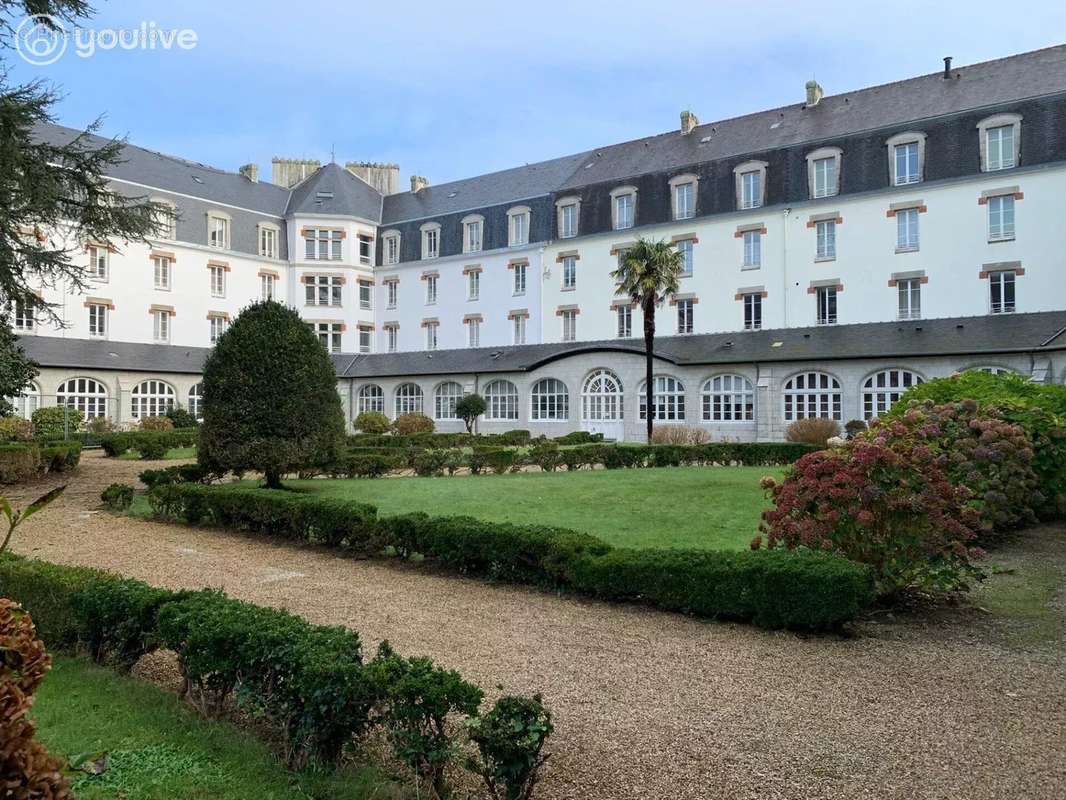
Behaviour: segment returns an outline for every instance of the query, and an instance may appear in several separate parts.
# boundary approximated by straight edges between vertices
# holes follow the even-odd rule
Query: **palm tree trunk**
[[[653,373],[654,369],[653,352],[655,333],[655,300],[654,295],[644,298],[643,307],[643,319],[645,346],[646,374],[645,378],[646,398],[646,426],[647,444],[652,442],[654,407],[654,396]]]

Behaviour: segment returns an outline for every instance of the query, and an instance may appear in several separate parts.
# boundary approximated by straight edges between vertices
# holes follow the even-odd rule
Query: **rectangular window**
[[[529,214],[526,212],[513,214],[510,217],[510,242],[511,246],[519,246],[528,243],[529,227]]]
[[[514,289],[513,294],[516,296],[524,295],[526,291],[526,264],[513,264],[514,278]]]
[[[1005,313],[1011,313],[1016,310],[1015,293],[1016,274],[1014,270],[991,272],[989,276],[990,294],[990,310],[992,314]]]
[[[159,239],[172,240],[176,238],[176,214],[174,208],[164,208],[158,210],[155,215],[155,220],[157,227],[155,234]]]
[[[368,281],[361,280],[358,282],[359,300],[360,309],[371,310],[372,306],[373,284]]]
[[[224,332],[227,326],[226,320],[223,316],[213,315],[209,317],[210,331],[209,330],[210,342],[213,344],[217,342]]]
[[[170,338],[170,319],[171,315],[170,311],[159,310],[152,312],[153,320],[153,337],[156,342],[168,342]]]
[[[331,306],[340,307],[342,303],[342,294],[343,278],[336,276],[305,276],[305,304],[312,306]]]
[[[468,346],[472,348],[480,347],[480,321],[476,319],[472,319],[467,322],[468,328]]]
[[[423,246],[422,259],[430,259],[438,257],[439,251],[439,230],[435,228],[423,231]]]
[[[824,220],[816,223],[816,234],[817,238],[816,249],[816,257],[820,259],[832,259],[836,257],[835,229],[835,220]]]
[[[278,231],[272,228],[261,227],[259,230],[259,252],[262,257],[275,258],[278,256]]]
[[[18,331],[33,331],[35,326],[35,306],[34,299],[29,296],[24,296],[16,299],[8,305],[12,313],[14,329]]]
[[[1010,194],[988,197],[988,235],[989,241],[1014,240],[1015,233],[1014,196]]]
[[[761,267],[761,230],[753,230],[743,232],[743,267]]]
[[[561,312],[562,324],[562,341],[576,341],[576,326],[577,314],[576,310],[565,310]]]
[[[1014,167],[1014,125],[1008,125],[987,129],[987,171],[993,171],[1000,170]]]
[[[438,326],[435,322],[426,324],[426,350],[436,350],[438,337]]]
[[[358,235],[359,261],[362,265],[372,265],[372,249],[373,241],[370,237],[363,235]]]
[[[894,149],[895,163],[895,185],[903,185],[920,182],[919,168],[919,147],[917,142],[896,145]]]
[[[480,289],[480,271],[474,270],[468,273],[468,300],[475,301],[479,299]]]
[[[388,352],[393,353],[397,352],[398,342],[398,328],[394,326],[386,327],[387,339],[387,346]]]
[[[153,258],[154,272],[154,288],[162,290],[169,290],[171,287],[171,260],[167,257],[158,256]]]
[[[560,207],[560,238],[571,238],[577,235],[578,229],[578,209],[576,204],[568,204]]]
[[[334,322],[313,322],[308,323],[322,345],[328,352],[335,353],[340,353],[342,349],[342,332],[343,324]]]
[[[562,264],[562,289],[569,290],[576,288],[576,258],[572,256],[563,257]]]
[[[693,241],[689,239],[677,241],[677,248],[682,255],[682,276],[691,276],[693,273],[694,251]]]
[[[430,275],[425,277],[426,283],[426,289],[425,304],[435,304],[437,300],[438,276],[434,275]]]
[[[209,268],[210,278],[210,291],[212,297],[221,298],[225,296],[225,279],[226,273],[224,268],[220,266],[212,266]]]
[[[482,221],[473,221],[465,224],[464,245],[464,252],[479,252],[482,248]]]
[[[829,158],[818,159],[813,162],[814,178],[814,197],[818,198],[832,196],[837,194],[837,157],[827,157]]]
[[[919,249],[919,212],[917,208],[898,210],[896,214],[897,226],[897,252],[915,251]]]
[[[392,309],[396,308],[398,297],[398,281],[390,281],[386,283],[387,297],[387,308]]]
[[[209,216],[208,220],[209,238],[209,245],[213,247],[225,249],[228,248],[229,236],[229,220],[222,217]]]
[[[817,324],[822,325],[836,324],[837,320],[837,287],[831,286],[829,287],[819,287],[816,292],[817,312]]]
[[[741,176],[741,209],[752,209],[762,206],[762,187],[761,183],[762,177],[759,171],[745,172]]]
[[[750,293],[744,295],[744,326],[745,330],[760,330],[762,327],[762,297],[761,293]]]
[[[388,265],[399,263],[399,237],[394,235],[385,238],[384,243],[384,263]]]
[[[107,315],[108,309],[107,305],[93,303],[88,306],[88,333],[91,338],[105,338],[107,335]]]
[[[677,334],[688,334],[693,332],[693,319],[694,301],[691,299],[682,299],[677,301]]]
[[[88,248],[89,262],[87,272],[89,278],[99,281],[108,281],[108,272],[109,252],[106,247],[90,246]]]
[[[675,219],[679,220],[692,218],[695,214],[695,184],[691,182],[679,184],[674,187],[674,203]]]
[[[513,344],[517,345],[521,345],[525,344],[526,338],[526,317],[523,315],[516,315],[513,320]]]
[[[367,354],[372,353],[372,337],[373,333],[371,328],[366,326],[360,326],[358,329],[358,348],[360,353]]]
[[[899,279],[897,283],[898,295],[898,319],[903,320],[921,319],[921,306],[920,302],[921,282],[919,278]]]
[[[615,217],[615,229],[621,230],[633,227],[634,223],[634,195],[630,194],[623,194],[618,196],[614,199]]]
[[[632,307],[624,304],[616,307],[617,322],[616,327],[616,334],[617,338],[631,338],[632,334]]]
[[[308,229],[305,233],[305,259],[310,260],[342,260],[342,249],[343,231],[339,230],[315,229]]]
[[[266,301],[275,299],[275,276],[261,273],[260,278],[261,300]]]

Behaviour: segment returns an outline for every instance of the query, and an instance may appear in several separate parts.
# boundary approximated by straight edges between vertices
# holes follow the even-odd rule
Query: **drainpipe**
[[[753,417],[755,425],[755,442],[759,442],[759,415],[758,388],[761,375],[760,370],[760,363],[756,360],[753,364],[755,371],[755,376],[756,380],[753,387]]]
[[[474,394],[479,394],[479,375],[475,372],[473,376],[474,382]],[[476,435],[479,431],[479,419],[475,417],[473,428],[473,431]]]
[[[784,209],[783,215],[782,244],[782,284],[783,292],[782,297],[783,317],[782,328],[788,328],[788,295],[789,287],[787,273],[787,241],[788,219],[792,211],[791,207]]]

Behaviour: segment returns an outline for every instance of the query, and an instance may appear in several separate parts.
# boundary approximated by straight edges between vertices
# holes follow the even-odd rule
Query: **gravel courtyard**
[[[967,800],[1060,797],[1066,782],[1066,665],[1060,580],[1054,642],[1023,648],[1011,635],[1018,621],[975,610],[935,614],[933,619],[879,616],[858,626],[856,638],[810,637],[698,620],[634,607],[616,606],[436,574],[415,568],[346,559],[314,548],[256,541],[245,536],[114,516],[100,509],[100,489],[114,481],[134,483],[145,463],[109,460],[87,452],[62,501],[29,521],[13,542],[17,552],[47,560],[100,567],[169,587],[219,587],[242,599],[288,608],[317,623],[344,623],[360,631],[369,650],[386,637],[403,653],[429,655],[489,689],[501,682],[508,691],[542,691],[556,716],[557,730],[540,798],[568,798],[958,798]],[[1044,527],[996,557],[1013,564],[1036,561],[1066,569],[1066,531]],[[6,490],[17,506],[55,481]]]

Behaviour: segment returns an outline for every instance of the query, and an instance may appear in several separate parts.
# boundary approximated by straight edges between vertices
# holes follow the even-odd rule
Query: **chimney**
[[[425,177],[417,175],[412,175],[410,178],[411,191],[416,193],[429,186],[429,182]]]
[[[952,57],[948,56],[943,58],[944,66],[943,79],[951,79],[951,69]]]
[[[363,180],[383,195],[396,194],[399,190],[399,165],[393,163],[357,162],[352,161],[345,164],[346,169]]]
[[[287,188],[291,188],[318,170],[321,165],[318,160],[275,157],[272,160],[272,183]]]
[[[253,183],[257,183],[259,179],[258,172],[258,165],[254,163],[249,163],[241,166],[239,169],[239,173],[244,177]]]
[[[809,108],[817,106],[824,95],[824,90],[816,80],[810,80],[805,84],[806,94],[806,107]]]
[[[696,115],[689,110],[685,110],[680,113],[681,129],[681,133],[684,135],[691,133],[694,128],[699,125],[699,121]]]

